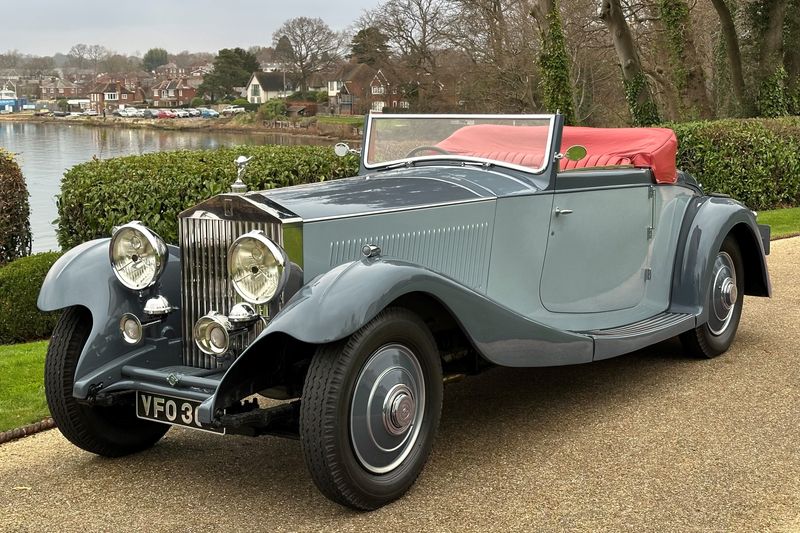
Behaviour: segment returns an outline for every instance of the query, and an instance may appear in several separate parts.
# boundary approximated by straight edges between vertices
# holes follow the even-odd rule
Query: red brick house
[[[185,78],[177,78],[163,81],[153,86],[151,91],[154,107],[164,107],[168,108],[188,105],[196,95],[197,91],[193,84],[189,84]]]
[[[137,101],[136,92],[125,88],[123,84],[119,82],[108,82],[97,85],[89,91],[90,108],[102,114],[103,110],[113,110],[121,106],[130,105]]]
[[[57,78],[40,82],[38,98],[44,100],[52,100],[60,98],[74,98],[80,95],[77,85],[67,80]]]

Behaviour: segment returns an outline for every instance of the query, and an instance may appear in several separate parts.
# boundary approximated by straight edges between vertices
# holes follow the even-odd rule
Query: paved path
[[[114,531],[287,530],[390,531],[677,530],[800,531],[800,238],[774,242],[770,265],[776,296],[771,300],[748,298],[736,343],[727,355],[711,361],[687,360],[674,340],[632,355],[597,364],[554,369],[498,369],[447,388],[441,429],[431,459],[416,485],[404,499],[374,513],[355,513],[330,503],[316,491],[305,470],[298,442],[273,438],[222,437],[188,430],[172,430],[153,450],[128,458],[108,461],[77,450],[54,430],[0,446],[0,530]]]

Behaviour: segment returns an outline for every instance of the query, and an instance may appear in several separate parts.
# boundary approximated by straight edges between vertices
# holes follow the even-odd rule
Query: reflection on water
[[[277,134],[241,134],[210,131],[176,131],[141,129],[102,128],[78,125],[0,122],[0,148],[16,154],[30,192],[31,222],[33,237],[33,248],[35,252],[58,248],[53,221],[57,218],[55,196],[59,193],[62,174],[71,167],[94,157],[103,159],[150,152],[189,149],[207,149],[240,144],[281,144],[333,144],[323,139],[308,138]]]

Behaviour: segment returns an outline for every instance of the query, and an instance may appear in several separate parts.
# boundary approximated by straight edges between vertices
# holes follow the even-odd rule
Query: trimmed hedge
[[[338,178],[355,174],[358,167],[358,157],[337,158],[330,147],[292,146],[242,146],[208,151],[165,152],[105,160],[95,160],[75,166],[64,175],[58,205],[59,217],[58,240],[64,250],[91,239],[110,235],[112,227],[133,220],[141,220],[170,243],[177,243],[177,216],[179,212],[214,195],[228,191],[237,176],[233,160],[239,155],[253,156],[246,179],[250,190],[267,189]],[[708,192],[726,192],[752,209],[761,210],[800,205],[800,116],[783,118],[710,121],[671,124],[679,139],[678,167],[693,174]]]
[[[61,254],[54,252],[47,252],[18,259],[0,268],[0,314],[3,318],[0,322],[0,344],[18,343],[50,337],[60,313],[44,313],[38,310],[36,304],[39,292],[47,272]]]
[[[214,195],[229,191],[236,178],[235,158],[240,155],[253,156],[244,179],[251,191],[333,179],[354,175],[358,168],[358,158],[354,156],[338,158],[330,147],[296,146],[240,146],[206,151],[164,152],[104,160],[94,160],[74,166],[64,176],[58,201],[58,241],[62,249],[68,249],[88,240],[110,235],[112,227],[133,220],[140,220],[170,243],[177,243],[177,215],[183,210]]]
[[[29,220],[30,213],[27,186],[21,171],[12,154],[0,148],[0,266],[19,258],[29,255],[31,251],[32,239]]]
[[[752,209],[763,210],[800,205],[800,117],[784,117],[771,119],[738,119],[670,124],[671,128],[675,131],[679,142],[678,167],[694,175],[701,184],[706,192],[719,192],[728,194]]]

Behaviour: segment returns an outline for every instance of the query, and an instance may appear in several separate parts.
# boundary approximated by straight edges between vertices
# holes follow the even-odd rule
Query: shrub
[[[11,154],[0,148],[0,266],[19,258],[30,254],[32,240],[29,219],[29,210],[28,191],[21,170]]]
[[[245,179],[250,190],[266,189],[338,178],[356,174],[358,166],[357,156],[338,158],[330,147],[294,146],[239,146],[207,151],[164,152],[104,160],[94,160],[74,166],[64,176],[58,201],[59,220],[57,234],[59,243],[64,250],[91,239],[110,235],[112,226],[139,219],[171,243],[177,243],[177,215],[183,210],[209,197],[229,190],[236,177],[235,158],[240,155],[252,156]]]
[[[44,313],[38,310],[36,304],[40,288],[48,271],[60,254],[52,251],[19,259],[0,268],[0,314],[3,318],[0,322],[0,344],[16,343],[45,338],[50,335],[58,318],[58,313]]]
[[[759,119],[707,121],[676,124],[671,125],[679,139],[678,167],[694,175],[707,192],[719,192],[728,194],[753,209],[759,210],[800,205],[800,117],[784,117],[774,119]]]
[[[259,107],[257,116],[259,120],[274,120],[278,118],[285,118],[287,114],[287,107],[285,99],[273,98],[264,103]]]
[[[195,108],[202,107],[206,105],[207,104],[206,100],[200,97],[195,97],[191,100],[190,107]]]

